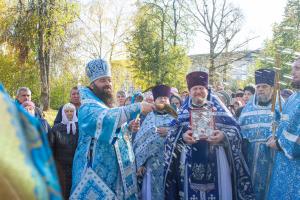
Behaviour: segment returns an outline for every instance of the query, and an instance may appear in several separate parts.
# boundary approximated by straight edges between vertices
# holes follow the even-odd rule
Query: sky
[[[254,50],[262,48],[265,40],[272,38],[272,27],[274,23],[281,23],[283,14],[285,6],[288,0],[228,0],[226,1],[231,2],[236,6],[237,6],[241,9],[244,16],[244,23],[241,31],[237,36],[235,40],[237,43],[245,41],[248,38],[256,37],[255,39],[250,41],[249,44],[243,49]],[[209,52],[209,47],[207,42],[203,38],[199,33],[193,40],[194,45],[189,49],[188,53],[189,55],[200,54]],[[115,0],[132,6],[126,7],[126,14],[131,15],[135,10],[132,5],[137,0]],[[94,0],[79,0],[80,3],[84,5],[86,3],[96,1]],[[110,0],[99,0],[105,2]]]
[[[258,36],[259,37],[249,42],[248,46],[245,47],[250,50],[254,50],[263,47],[263,42],[268,38],[272,38],[272,25],[275,23],[280,23],[282,19],[284,11],[284,8],[288,0],[231,0],[233,3],[241,9],[245,18],[245,22],[242,28],[242,32],[240,33],[238,38],[235,39],[243,41],[248,37]],[[196,36],[195,43],[194,47],[190,48],[189,55],[204,53],[208,53],[208,44],[201,40],[196,38],[202,38],[200,35]]]

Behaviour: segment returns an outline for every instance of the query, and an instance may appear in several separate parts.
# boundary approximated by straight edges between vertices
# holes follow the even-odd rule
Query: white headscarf
[[[64,105],[62,111],[62,122],[60,123],[67,125],[67,134],[70,134],[71,129],[70,128],[72,124],[72,132],[74,136],[76,132],[76,126],[75,122],[78,122],[78,119],[76,113],[76,108],[72,103],[68,103]],[[65,113],[65,110],[72,110],[70,109],[74,110],[72,121],[69,121]]]

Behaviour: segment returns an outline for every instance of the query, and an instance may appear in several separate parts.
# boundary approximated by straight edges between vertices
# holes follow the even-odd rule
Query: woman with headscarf
[[[132,97],[131,100],[131,104],[141,102],[144,100],[143,94],[140,92],[135,92]]]
[[[76,114],[76,109],[74,105],[70,103],[68,103],[63,106],[62,113],[62,119],[61,123],[55,124],[50,134],[49,135],[49,139],[50,145],[52,149],[58,172],[63,194],[64,199],[69,199],[72,182],[72,169],[73,159],[77,145],[78,141],[78,120]]]

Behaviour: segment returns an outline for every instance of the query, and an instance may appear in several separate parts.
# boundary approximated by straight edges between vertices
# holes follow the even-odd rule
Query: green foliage
[[[166,25],[168,18],[164,16],[165,13],[160,12],[147,5],[141,6],[138,13],[135,17],[135,29],[132,33],[130,41],[127,45],[127,47],[130,53],[130,59],[132,63],[131,67],[137,84],[143,89],[159,84],[166,84],[177,87],[180,89],[185,86],[185,75],[190,62],[188,57],[184,48],[179,46],[174,46],[172,40],[172,36]]]
[[[32,92],[32,99],[35,103],[39,104],[39,96],[40,86],[38,81],[36,80],[39,80],[39,70],[31,56],[29,56],[29,58],[26,63],[21,64],[19,61],[17,56],[13,54],[9,54],[5,55],[4,54],[0,54],[0,82],[2,82],[4,86],[10,95],[11,97],[15,97],[17,89],[21,87],[25,86],[30,88]]]
[[[186,88],[186,81],[185,77],[187,73],[188,68],[190,64],[190,61],[185,50],[182,47],[178,46],[171,46],[166,55],[164,59],[165,64],[164,75],[160,78],[161,82],[168,84],[177,88],[180,90]]]
[[[82,85],[86,85],[88,84],[87,80],[83,77],[83,79],[82,79],[80,74],[77,73],[77,71],[72,71],[72,67],[70,65],[69,67],[61,68],[59,72],[60,73],[53,73],[50,78],[51,78],[51,85],[50,96],[51,108],[58,110],[57,109],[61,108],[59,107],[70,101],[70,92],[73,87],[78,86],[79,83],[82,83]]]
[[[130,70],[130,65],[131,63],[127,60],[116,60],[111,62],[112,77],[113,89],[113,90],[115,93],[120,90],[131,92],[130,90],[133,89],[130,87],[134,87],[133,82],[134,82],[132,73]]]
[[[291,71],[291,64],[295,59],[297,57],[296,52],[300,52],[300,0],[289,0],[287,4],[285,9],[283,21],[279,24],[275,24],[273,28],[273,39],[266,42],[265,47],[261,54],[256,62],[256,69],[265,67],[266,68],[271,68],[275,67],[276,58],[280,64],[280,75],[281,75],[280,79],[284,85],[289,85],[290,80],[285,78],[284,75],[290,75]]]
[[[63,105],[68,102],[69,102],[70,98],[70,91],[72,87],[76,86],[76,81],[74,84],[74,81],[72,77],[68,73],[64,73],[64,76],[61,76],[54,79],[53,80],[51,83],[50,97],[51,107],[54,109],[59,109],[59,107]]]
[[[51,127],[53,127],[55,118],[57,114],[58,111],[56,110],[50,109],[48,110],[44,112],[43,111],[44,117],[47,121]]]
[[[20,85],[30,87],[33,91],[33,98],[37,101],[42,93],[45,97],[41,99],[41,103],[47,109],[49,97],[49,87],[51,82],[49,78],[51,74],[50,67],[54,68],[51,57],[54,54],[55,50],[64,44],[66,36],[66,30],[69,24],[73,22],[77,17],[79,12],[79,8],[77,3],[62,0],[50,1],[6,1],[0,0],[0,15],[0,46],[3,46],[5,51],[9,50],[9,54],[3,54],[1,66],[0,66],[3,73],[0,80],[4,83],[10,93],[14,93],[16,88]],[[59,89],[55,87],[60,80],[56,80],[56,76],[52,76],[54,83],[54,91]],[[52,99],[56,108],[58,103],[56,99]],[[65,93],[54,96],[61,98]]]

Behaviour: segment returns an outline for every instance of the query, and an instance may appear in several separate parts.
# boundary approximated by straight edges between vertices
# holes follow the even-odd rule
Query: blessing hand
[[[141,112],[144,114],[146,114],[153,111],[155,108],[154,104],[152,104],[145,102],[141,102]]]

